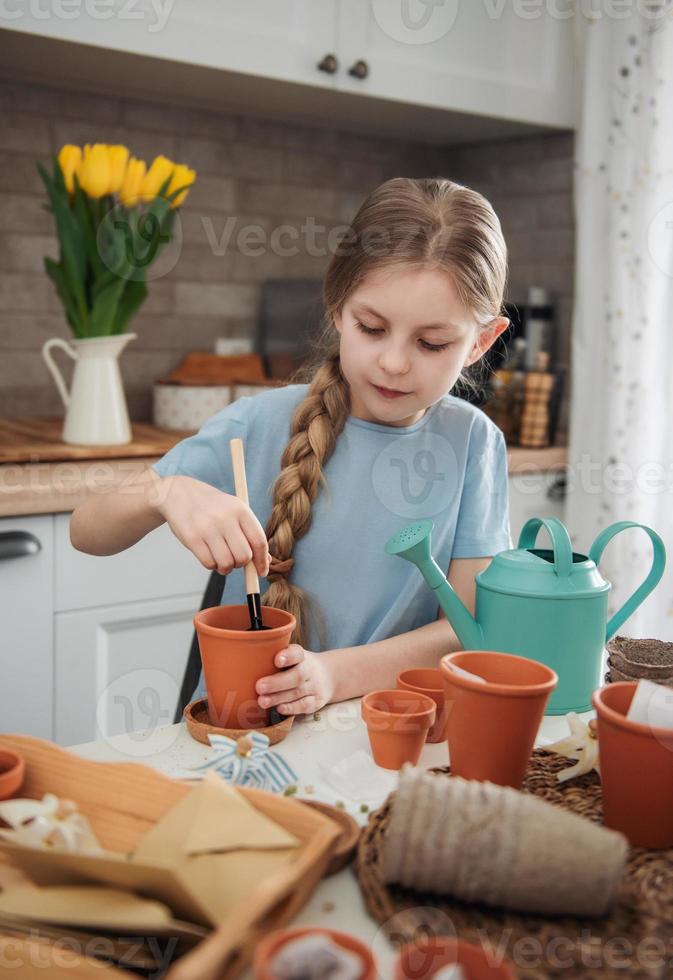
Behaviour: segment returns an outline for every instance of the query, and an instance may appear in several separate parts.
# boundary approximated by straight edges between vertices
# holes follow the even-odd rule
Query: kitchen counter
[[[90,492],[101,493],[123,485],[137,473],[151,465],[174,445],[191,433],[159,429],[147,423],[133,423],[133,441],[127,445],[95,447],[66,445],[60,438],[62,420],[58,419],[0,420],[0,517],[50,513],[69,512]],[[512,446],[508,450],[509,475],[561,471],[566,467],[567,449],[563,445],[538,450]]]
[[[331,767],[359,750],[369,751],[367,731],[360,717],[360,699],[330,705],[320,711],[318,722],[310,715],[296,720],[287,738],[275,748],[293,768],[299,777],[297,796],[333,803],[341,801],[349,813],[363,826],[369,817],[359,809],[363,803],[372,811],[382,804],[390,791],[396,787],[397,774],[373,766],[374,775],[367,782],[369,796],[356,799],[349,798],[332,786],[322,767]],[[78,756],[97,761],[132,761],[146,764],[175,779],[189,776],[188,767],[198,765],[207,759],[210,749],[190,737],[184,725],[171,725],[146,733],[136,732],[69,747]],[[378,925],[366,911],[353,869],[349,866],[337,874],[322,880],[309,901],[291,923],[295,926],[316,925],[339,929],[352,933],[371,945],[377,958],[382,976],[390,976],[395,952]],[[569,733],[565,716],[545,716],[535,744],[547,745]],[[425,745],[419,763],[423,768],[446,765],[448,760],[446,743]],[[594,711],[579,715],[585,721],[594,716]],[[241,980],[252,980],[248,970]]]

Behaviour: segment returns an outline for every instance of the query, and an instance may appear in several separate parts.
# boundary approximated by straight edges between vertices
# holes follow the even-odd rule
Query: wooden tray
[[[326,869],[340,829],[330,820],[298,801],[253,789],[237,787],[238,791],[259,810],[303,841],[295,860],[260,883],[236,912],[196,947],[171,966],[166,976],[172,980],[228,980],[239,975],[250,962],[256,945],[266,933],[289,922],[307,901]],[[48,791],[76,801],[82,813],[86,814],[103,848],[124,853],[133,850],[144,834],[192,788],[138,763],[94,762],[82,759],[50,742],[29,736],[0,735],[0,746],[20,752],[26,760],[26,778],[20,793],[22,797],[41,798]]]
[[[336,823],[340,829],[340,834],[335,844],[325,875],[333,875],[351,863],[360,837],[360,827],[354,818],[344,810],[330,804],[319,801],[302,798],[301,802],[321,813]]]

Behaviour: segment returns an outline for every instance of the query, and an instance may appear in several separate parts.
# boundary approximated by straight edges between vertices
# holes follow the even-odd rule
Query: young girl
[[[229,575],[222,602],[246,605],[243,566],[252,558],[261,577],[262,603],[292,612],[298,623],[288,648],[275,657],[279,671],[257,682],[258,704],[285,714],[312,713],[327,703],[354,697],[374,689],[394,687],[398,671],[415,666],[436,666],[441,656],[461,646],[415,566],[383,553],[386,539],[412,521],[430,516],[434,522],[432,552],[459,596],[474,609],[475,577],[498,551],[511,547],[508,512],[506,450],[502,433],[479,409],[449,394],[466,367],[478,361],[509,323],[501,314],[507,269],[506,249],[497,215],[481,194],[446,179],[394,178],[374,190],[360,208],[330,262],[324,282],[325,326],[319,361],[308,384],[293,384],[233,402],[141,475],[133,490],[91,496],[76,508],[71,521],[71,542],[79,550],[99,555],[121,552],[164,522],[205,567]],[[250,508],[236,500],[229,448],[233,436],[244,440]],[[194,696],[204,696],[202,677]]]

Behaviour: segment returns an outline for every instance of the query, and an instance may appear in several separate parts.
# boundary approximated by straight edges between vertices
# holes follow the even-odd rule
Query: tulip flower
[[[153,161],[143,180],[140,193],[142,200],[146,202],[151,200],[157,196],[158,192],[162,185],[170,176],[176,168],[176,164],[163,155],[159,155]]]
[[[131,157],[127,165],[119,193],[120,200],[123,205],[128,208],[134,207],[139,202],[141,186],[146,176],[146,165],[145,161]]]
[[[109,193],[114,193],[119,191],[122,185],[129,157],[129,152],[128,148],[122,145],[113,145],[108,147],[108,151],[110,164],[110,178]]]
[[[182,204],[189,191],[189,187],[184,186],[194,184],[196,174],[195,170],[189,168],[183,164],[178,164],[175,169],[170,183],[167,190],[168,195],[180,187],[186,187],[171,203],[171,208],[177,208]]]
[[[58,162],[63,174],[65,185],[69,193],[74,193],[74,175],[80,165],[82,157],[82,152],[80,147],[72,144],[66,144],[60,150],[58,156]]]
[[[83,190],[92,198],[99,198],[109,192],[111,175],[110,160],[107,146],[103,144],[96,144],[92,146],[86,144],[82,160],[77,172],[79,182]]]

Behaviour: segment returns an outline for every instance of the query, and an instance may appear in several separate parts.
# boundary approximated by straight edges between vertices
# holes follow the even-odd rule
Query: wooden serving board
[[[63,442],[62,437],[63,420],[59,418],[33,418],[29,419],[0,420],[0,463],[26,463],[138,457],[160,457],[191,432],[179,432],[160,429],[148,423],[132,422],[133,439],[130,443],[118,445],[76,445]]]

